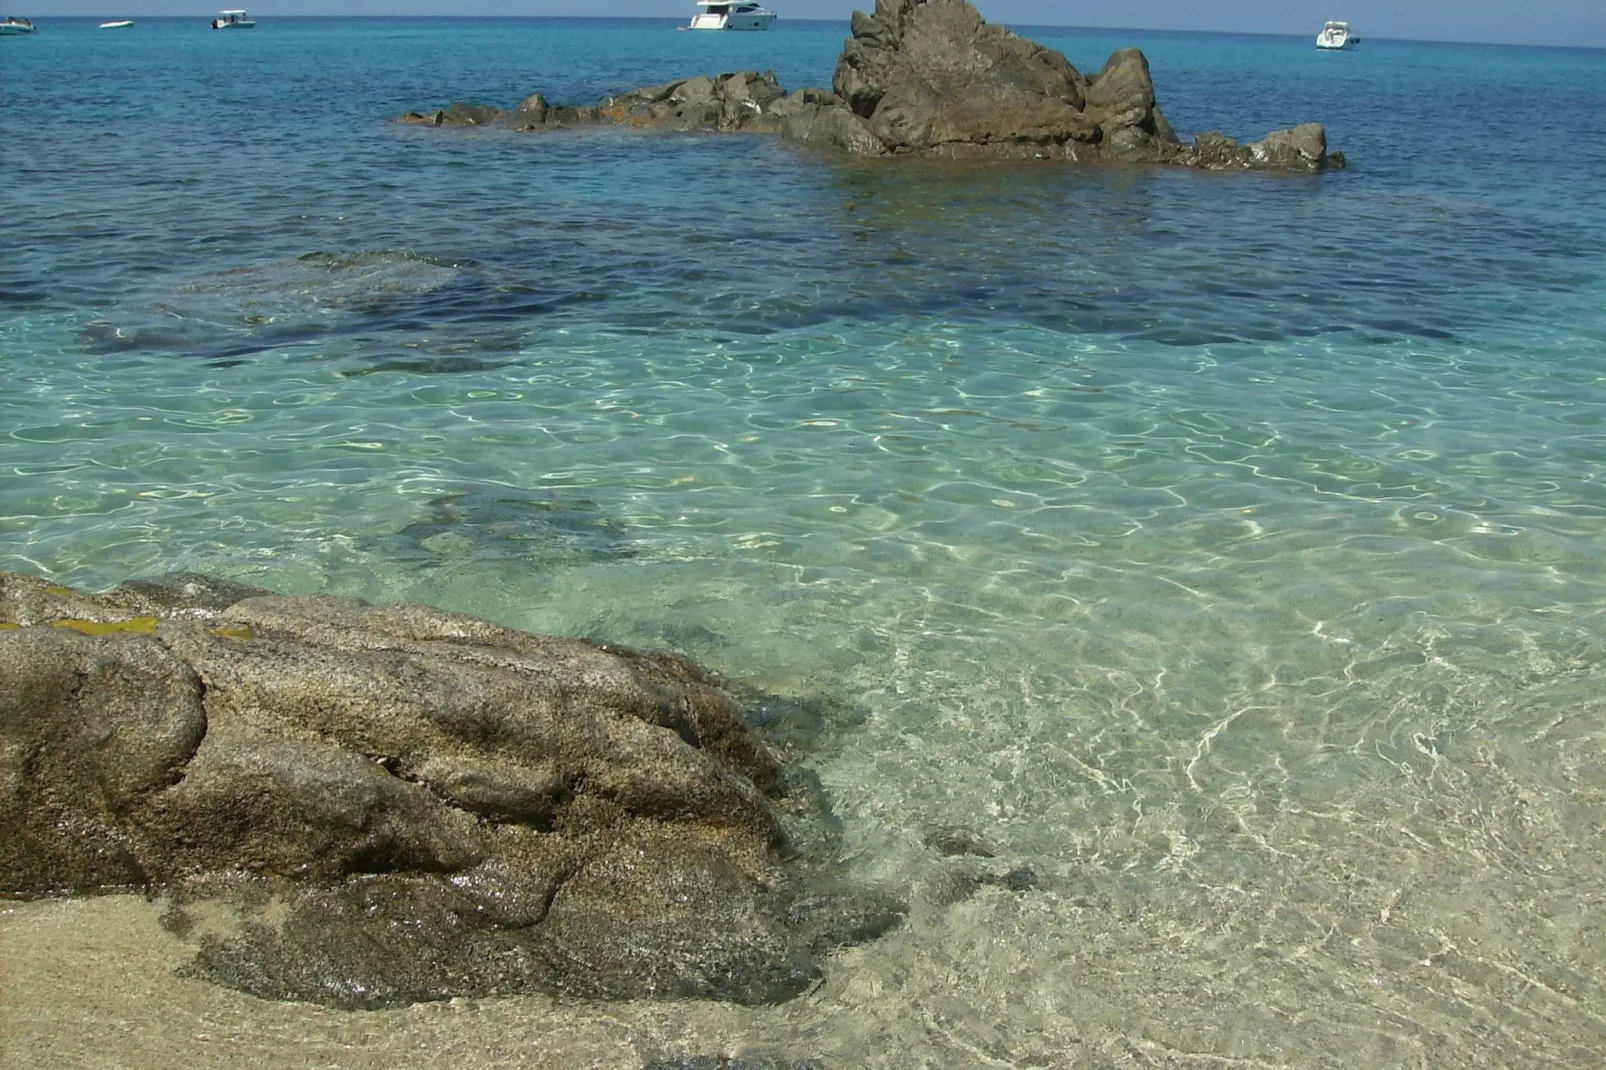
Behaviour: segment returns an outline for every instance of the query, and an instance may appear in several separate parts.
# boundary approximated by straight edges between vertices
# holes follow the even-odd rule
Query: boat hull
[[[776,17],[772,12],[763,14],[718,16],[702,14],[695,16],[687,28],[693,30],[709,30],[758,31],[767,30]]]
[[[37,27],[0,23],[0,36],[15,36],[32,35],[37,32]]]
[[[113,21],[100,24],[99,29],[124,29],[132,27],[134,24],[133,20],[122,20],[118,21]]]

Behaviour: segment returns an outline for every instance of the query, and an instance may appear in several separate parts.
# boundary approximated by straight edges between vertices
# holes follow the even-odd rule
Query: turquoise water
[[[252,34],[212,34],[201,20],[144,20],[115,35],[69,19],[0,43],[0,166],[7,192],[0,275],[0,565],[94,588],[168,569],[206,570],[280,589],[424,600],[526,627],[674,647],[760,686],[848,701],[866,713],[806,757],[835,795],[860,874],[908,891],[915,910],[898,935],[840,956],[819,992],[781,1009],[578,1007],[527,1001],[365,1018],[463,1065],[495,1065],[507,1037],[530,1037],[551,1065],[633,1066],[661,1053],[781,1050],[836,1066],[1597,1065],[1606,1060],[1600,833],[1606,810],[1606,53],[1379,41],[1333,56],[1290,38],[1027,29],[1087,70],[1125,44],[1144,47],[1172,124],[1248,137],[1319,118],[1352,168],[1316,178],[824,161],[761,138],[432,131],[390,125],[395,114],[463,99],[510,105],[531,91],[569,102],[692,73],[772,68],[788,87],[828,83],[845,26],[781,21],[768,35],[683,35],[669,21],[267,20]],[[117,957],[57,975],[42,956],[0,1036],[43,1065],[87,1022],[139,1019],[148,1064],[197,1059],[196,1022],[231,1023],[232,1055],[295,1064],[350,1040],[328,1013],[256,1003],[172,979],[108,1008],[81,979],[123,969]],[[965,824],[1041,883],[955,899],[953,867],[921,843],[929,824]],[[93,909],[60,920],[27,907],[3,924],[13,947],[110,931]]]

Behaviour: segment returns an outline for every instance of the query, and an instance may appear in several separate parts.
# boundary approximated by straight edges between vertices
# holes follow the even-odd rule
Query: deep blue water
[[[1077,1036],[1116,1052],[1122,1027],[1170,1049],[1306,1065],[1333,1051],[1345,1065],[1587,1064],[1605,1058],[1599,927],[1566,906],[1606,895],[1591,837],[1606,817],[1601,679],[1606,653],[1606,52],[1380,41],[1331,55],[1298,38],[1018,28],[1093,71],[1115,47],[1142,46],[1172,125],[1251,138],[1306,119],[1323,121],[1350,168],[1316,177],[820,160],[763,138],[439,131],[394,125],[395,115],[463,99],[510,106],[532,91],[569,103],[690,74],[771,68],[789,88],[827,84],[846,26],[781,20],[769,34],[689,34],[656,20],[264,19],[256,32],[215,34],[198,17],[102,33],[92,20],[42,20],[38,37],[0,40],[0,564],[94,587],[166,569],[203,569],[286,590],[423,599],[529,627],[672,645],[766,687],[847,698],[869,717],[818,764],[867,867],[899,883],[927,879],[923,824],[963,821],[1052,878],[1040,897],[921,917],[893,947],[845,961],[812,1026],[755,1019],[738,1028],[881,1065],[1058,1065]],[[1060,983],[1121,991],[1135,1009],[1053,1002]],[[1434,974],[1434,940],[1488,969]],[[1221,1039],[1198,986],[1213,987],[1234,1040]],[[917,1027],[946,998],[948,1027]],[[1474,1023],[1509,1014],[1493,1038]]]

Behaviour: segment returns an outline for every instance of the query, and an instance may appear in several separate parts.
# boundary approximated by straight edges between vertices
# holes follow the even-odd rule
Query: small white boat
[[[218,17],[212,20],[211,27],[215,30],[246,29],[255,29],[256,23],[250,19],[245,10],[234,9],[220,11]]]
[[[687,29],[696,30],[766,30],[777,17],[774,12],[763,7],[753,0],[697,0],[697,5],[703,9],[694,15]]]
[[[1348,22],[1339,21],[1328,21],[1316,39],[1316,48],[1326,50],[1346,50],[1351,48],[1361,40],[1352,35]]]
[[[123,20],[116,20],[104,22],[99,25],[99,29],[124,29],[134,26],[134,20],[129,19]]]
[[[0,36],[10,36],[31,35],[37,33],[37,28],[27,19],[23,18],[7,17],[0,25]]]

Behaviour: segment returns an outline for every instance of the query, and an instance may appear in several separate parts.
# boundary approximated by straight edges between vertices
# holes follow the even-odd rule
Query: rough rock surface
[[[1103,160],[1172,164],[1218,170],[1318,171],[1344,165],[1342,154],[1327,154],[1324,129],[1308,123],[1243,146],[1217,133],[1203,134],[1193,147],[1180,141],[1157,104],[1147,60],[1136,48],[1116,51],[1096,75],[1083,75],[1060,54],[983,20],[968,0],[878,0],[873,15],[856,11],[829,90],[810,88],[787,94],[771,75],[752,72],[686,79],[606,98],[594,106],[557,108],[536,94],[506,114],[483,105],[456,104],[428,114],[409,112],[400,121],[441,126],[501,125],[523,131],[591,123],[662,129],[771,132],[797,143],[860,156],[919,156],[959,159],[1026,159]]]
[[[0,894],[35,896],[145,887],[169,895],[171,927],[198,940],[196,973],[258,995],[364,1008],[431,999],[537,990],[603,998],[706,997],[745,1002],[782,1001],[809,986],[832,947],[874,937],[896,922],[900,907],[883,896],[841,884],[819,857],[832,829],[817,786],[789,772],[744,724],[743,699],[680,656],[526,633],[417,605],[378,605],[326,596],[285,597],[209,577],[181,573],[92,595],[17,574],[0,573]]]
[[[646,1064],[641,1070],[822,1070],[820,1064],[812,1060],[799,1060],[786,1057],[761,1054],[751,1054],[737,1057],[721,1056],[696,1056],[674,1055]]]
[[[682,131],[726,131],[757,130],[772,132],[778,129],[771,107],[787,95],[772,73],[738,72],[713,77],[701,76],[640,88],[601,99],[595,106],[551,106],[540,93],[528,97],[511,111],[504,112],[487,105],[458,103],[429,113],[408,112],[399,118],[402,123],[435,126],[498,126],[525,131],[581,125],[614,125]]]
[[[1241,145],[1231,138],[1216,132],[1206,132],[1198,135],[1193,145],[1186,148],[1177,161],[1192,166],[1214,170],[1255,170],[1318,171],[1331,167],[1344,167],[1344,156],[1340,153],[1327,153],[1325,129],[1320,124],[1308,123],[1290,129],[1272,132],[1259,142]]]

